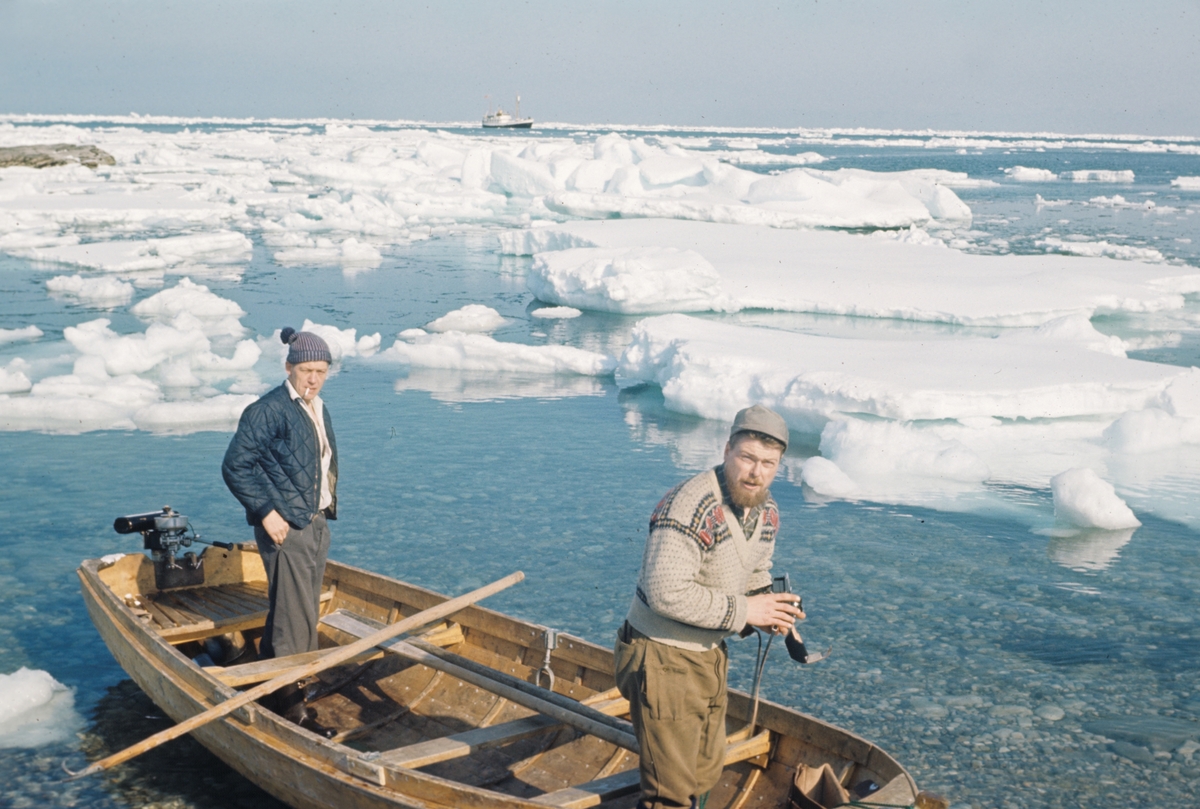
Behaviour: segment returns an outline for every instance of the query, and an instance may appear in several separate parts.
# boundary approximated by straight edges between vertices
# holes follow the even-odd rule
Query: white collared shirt
[[[332,457],[332,449],[325,430],[323,414],[323,403],[319,395],[314,397],[311,402],[305,402],[288,379],[284,381],[292,400],[300,400],[303,409],[309,416],[316,428],[320,448],[321,470],[321,483],[318,510],[323,510],[332,504],[333,499],[329,481],[329,474]]]

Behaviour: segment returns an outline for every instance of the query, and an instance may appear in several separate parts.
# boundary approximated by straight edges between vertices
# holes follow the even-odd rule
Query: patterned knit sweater
[[[762,506],[748,538],[724,495],[716,470],[709,470],[688,480],[671,490],[656,507],[651,518],[637,590],[626,619],[636,630],[663,644],[702,652],[716,647],[723,639],[746,626],[747,592],[771,584],[770,566],[779,524],[778,507],[772,497]]]

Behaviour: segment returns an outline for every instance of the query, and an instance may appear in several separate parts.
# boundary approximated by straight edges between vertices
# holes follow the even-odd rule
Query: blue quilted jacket
[[[270,511],[275,510],[293,527],[301,529],[308,525],[317,511],[320,498],[320,458],[317,431],[300,400],[292,400],[283,383],[246,408],[224,458],[222,474],[229,489],[245,508],[248,523],[257,526]],[[329,518],[336,519],[337,448],[328,407],[323,409],[326,434],[331,447],[330,484],[333,501],[328,510]]]

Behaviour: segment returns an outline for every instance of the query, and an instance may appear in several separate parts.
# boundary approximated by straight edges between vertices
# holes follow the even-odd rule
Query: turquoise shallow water
[[[1000,517],[858,503],[818,503],[783,479],[774,487],[785,521],[776,563],[805,594],[809,643],[835,650],[828,661],[801,670],[774,652],[764,694],[876,740],[909,768],[922,786],[944,792],[960,807],[1194,805],[1200,772],[1200,573],[1197,531],[1149,516],[1133,534],[1048,538]],[[654,387],[621,392],[607,381],[521,379],[429,372],[408,376],[398,367],[354,360],[326,387],[342,454],[341,519],[333,526],[335,558],[454,594],[521,567],[529,580],[492,600],[490,606],[606,644],[625,613],[638,567],[647,516],[664,491],[696,468],[688,448],[712,433],[707,424],[666,412]],[[72,689],[85,726],[77,739],[31,750],[0,749],[0,806],[266,806],[268,799],[189,741],[181,741],[102,780],[66,786],[56,783],[64,758],[74,767],[101,749],[115,749],[160,729],[164,722],[114,663],[85,616],[73,571],[81,559],[138,547],[110,530],[113,517],[171,503],[211,539],[245,540],[250,534],[218,471],[229,434],[204,432],[180,437],[101,431],[72,437],[6,432],[0,439],[7,494],[0,531],[0,672],[41,668]],[[238,301],[248,313],[243,322],[255,333],[312,320],[389,336],[468,303],[487,303],[512,321],[495,335],[500,340],[618,349],[634,319],[592,314],[558,324],[531,321],[521,261],[496,257],[493,237],[468,234],[397,248],[378,270],[348,276],[335,269],[277,268],[260,245],[242,280],[205,280],[215,293]],[[5,328],[36,321],[53,341],[63,327],[100,314],[51,300],[42,285],[50,273],[14,259],[0,259],[0,310]],[[1042,227],[1061,227],[1029,203],[1035,189],[1008,187],[959,192],[978,214],[969,239],[982,250],[992,237],[1029,250]],[[979,174],[1007,165],[1038,166],[1037,156],[843,148],[836,163],[882,169],[937,166]],[[1156,244],[1173,260],[1197,262],[1186,221],[1166,227],[1134,211],[1078,208],[1097,220],[1077,230],[1095,239],[1120,231],[1129,244]],[[1159,168],[1144,168],[1127,154],[1054,154],[1092,168],[1135,169],[1161,199],[1172,176],[1198,173],[1195,157],[1138,156]],[[1147,352],[1145,358],[1185,365],[1196,363],[1196,332],[1183,330],[1179,342]],[[1147,318],[1097,320],[1109,333],[1144,334],[1181,327]],[[830,319],[743,313],[784,327],[831,330],[850,326]],[[736,643],[732,679],[741,688],[749,683],[752,643]],[[1049,507],[1049,491],[1012,489],[1003,497]],[[1059,183],[1053,193],[1098,196],[1114,189]],[[815,450],[815,438],[800,436],[791,461]],[[141,328],[131,315],[112,314],[117,330]]]

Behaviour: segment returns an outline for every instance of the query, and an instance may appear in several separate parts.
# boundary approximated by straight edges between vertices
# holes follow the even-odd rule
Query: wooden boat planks
[[[633,751],[637,751],[637,743],[629,724],[600,713],[577,702],[469,660],[423,644],[419,648],[413,641],[393,640],[379,645],[380,647],[497,694],[537,712],[551,716],[564,723],[609,742]],[[334,628],[361,638],[378,630],[363,619],[339,610],[321,620]]]

